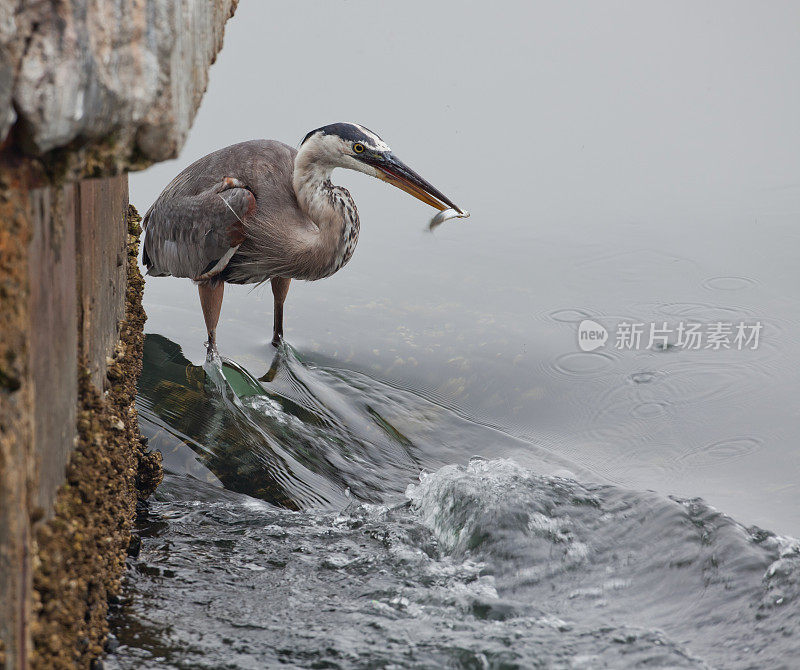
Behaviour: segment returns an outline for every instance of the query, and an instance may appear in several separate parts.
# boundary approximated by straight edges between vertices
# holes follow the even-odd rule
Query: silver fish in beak
[[[468,218],[470,215],[468,211],[458,209],[448,208],[437,213],[430,221],[427,228],[429,232],[431,232],[440,225],[446,221],[455,218]]]

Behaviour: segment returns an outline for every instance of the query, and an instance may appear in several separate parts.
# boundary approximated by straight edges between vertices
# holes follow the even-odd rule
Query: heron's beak
[[[463,214],[463,211],[448,198],[432,185],[411,169],[390,152],[365,160],[378,170],[378,178],[391,184],[417,198],[423,202],[439,210],[451,208]]]

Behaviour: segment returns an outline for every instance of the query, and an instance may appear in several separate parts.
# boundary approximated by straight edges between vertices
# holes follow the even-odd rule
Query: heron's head
[[[451,208],[463,211],[437,189],[397,158],[386,143],[375,133],[357,123],[341,122],[321,127],[308,133],[302,141],[298,156],[302,154],[304,159],[326,169],[338,167],[356,170],[390,183],[439,210]]]

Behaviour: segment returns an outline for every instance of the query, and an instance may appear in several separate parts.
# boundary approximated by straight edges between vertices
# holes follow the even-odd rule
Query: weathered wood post
[[[137,496],[149,493],[160,479],[160,460],[140,442],[134,402],[135,386],[141,366],[143,312],[141,308],[142,280],[137,267],[138,217],[128,204],[127,171],[175,156],[184,141],[206,87],[208,68],[221,47],[225,22],[232,15],[238,0],[117,0],[113,2],[0,0],[0,668],[86,668],[100,652],[106,629],[107,600],[120,583]]]

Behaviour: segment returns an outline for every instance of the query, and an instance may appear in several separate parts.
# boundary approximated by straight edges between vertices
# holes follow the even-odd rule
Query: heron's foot
[[[204,342],[207,350],[206,361],[209,362],[219,359],[219,354],[217,348],[216,343],[215,332],[208,333],[208,341]]]
[[[272,361],[269,369],[263,376],[259,378],[259,381],[266,382],[268,383],[273,381],[277,375],[280,364],[281,364],[282,356],[280,351],[277,351]]]

